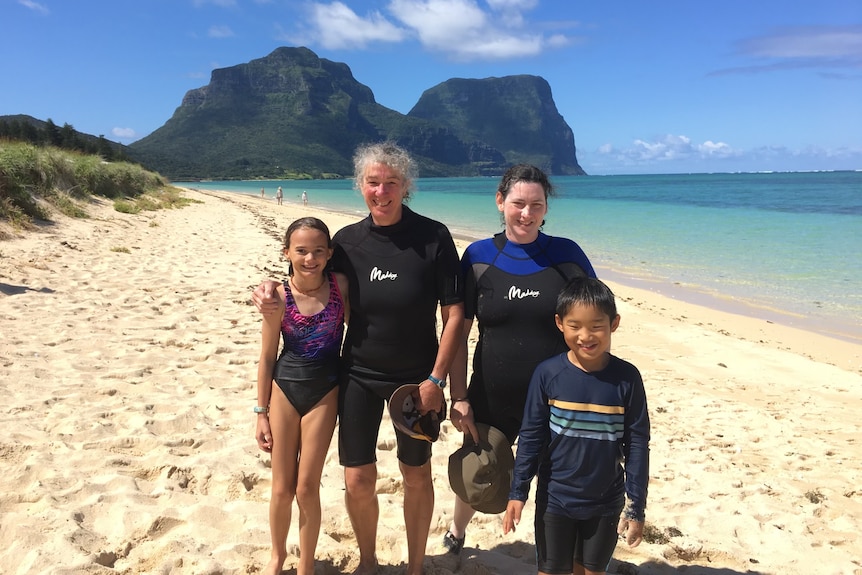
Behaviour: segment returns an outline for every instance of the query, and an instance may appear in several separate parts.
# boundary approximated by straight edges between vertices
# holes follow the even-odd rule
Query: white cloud
[[[740,156],[740,152],[724,142],[715,142],[711,140],[707,140],[701,144],[693,143],[690,138],[684,135],[673,135],[669,134],[650,141],[639,139],[634,140],[629,148],[618,149],[610,144],[604,144],[598,147],[596,151],[599,155],[612,156],[622,161],[639,163],[646,162],[662,162],[682,160],[695,160],[728,158]]]
[[[233,31],[230,27],[225,25],[217,26],[214,25],[209,28],[207,35],[211,38],[226,38],[235,36]]]
[[[485,13],[476,6],[474,2],[467,0],[392,0],[389,4],[390,12],[404,24],[415,31],[422,43],[427,46],[438,49],[443,48],[456,39],[466,40],[473,37],[488,26]]]
[[[50,12],[47,7],[39,3],[35,2],[31,0],[18,0],[19,4],[29,9],[39,12],[43,14],[49,14]]]
[[[373,43],[385,42],[396,43],[413,37],[426,49],[448,55],[457,60],[494,60],[537,55],[547,50],[570,44],[572,40],[558,30],[559,23],[532,24],[525,21],[524,14],[538,4],[538,0],[487,0],[481,5],[475,0],[390,0],[386,7],[388,16],[376,11],[361,17],[344,2],[310,3],[310,21],[307,26],[298,26],[304,31],[288,39],[311,45],[317,43],[328,49],[345,49],[364,48]],[[558,32],[548,36],[540,30],[552,28]]]
[[[330,4],[312,4],[311,9],[311,29],[309,33],[325,48],[332,49],[364,48],[371,42],[401,42],[406,36],[406,32],[390,22],[381,14],[376,11],[370,13],[365,17],[361,17],[346,5],[341,2],[334,2]]]
[[[111,131],[113,136],[119,139],[132,139],[136,137],[136,133],[134,129],[130,128],[126,128],[114,127]]]

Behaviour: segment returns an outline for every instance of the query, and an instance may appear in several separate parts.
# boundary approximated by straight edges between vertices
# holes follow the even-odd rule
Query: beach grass
[[[51,222],[53,214],[57,212],[70,217],[87,218],[87,204],[95,195],[113,200],[115,209],[128,213],[183,205],[189,202],[160,175],[128,162],[106,162],[101,157],[52,147],[44,147],[20,142],[0,141],[0,221],[9,225],[15,230],[34,229],[37,221]]]

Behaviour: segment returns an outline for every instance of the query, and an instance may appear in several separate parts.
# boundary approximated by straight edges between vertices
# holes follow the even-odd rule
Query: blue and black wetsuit
[[[461,263],[465,281],[465,318],[478,320],[479,338],[474,355],[472,375],[468,391],[475,421],[491,425],[503,431],[513,444],[520,427],[528,385],[534,370],[540,362],[567,349],[554,319],[557,296],[567,281],[573,277],[596,276],[591,263],[583,251],[574,241],[541,233],[534,242],[527,244],[512,243],[502,232],[491,238],[474,242],[465,251]]]

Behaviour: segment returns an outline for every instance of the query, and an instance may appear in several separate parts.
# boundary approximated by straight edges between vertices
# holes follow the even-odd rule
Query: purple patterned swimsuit
[[[328,278],[330,291],[327,306],[317,314],[306,316],[300,313],[287,282],[285,282],[285,311],[281,328],[284,345],[274,371],[274,379],[299,414],[304,415],[337,385],[341,343],[344,329],[344,302],[334,274],[330,272]]]

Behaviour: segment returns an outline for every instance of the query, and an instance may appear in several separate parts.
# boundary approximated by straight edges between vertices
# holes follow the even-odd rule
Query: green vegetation
[[[27,143],[0,140],[0,222],[6,222],[18,229],[33,229],[35,221],[51,221],[51,213],[58,212],[71,217],[82,218],[87,217],[86,206],[92,196],[99,196],[114,200],[115,209],[128,213],[181,206],[190,202],[178,189],[170,186],[162,176],[126,162],[106,162],[100,157],[52,147],[43,147]]]
[[[97,155],[108,161],[128,161],[123,145],[107,140],[103,135],[97,137],[76,131],[68,122],[59,128],[50,118],[45,122],[26,115],[14,115],[12,116],[0,116],[0,140],[7,139],[29,143],[41,146],[51,146],[63,149],[78,151],[86,154]]]
[[[358,144],[392,139],[413,154],[422,177],[499,176],[512,162],[529,161],[555,174],[583,174],[576,160],[573,133],[557,110],[546,80],[528,75],[470,81],[453,79],[425,93],[412,111],[405,115],[377,103],[370,88],[359,83],[346,65],[321,58],[306,48],[280,47],[264,58],[213,71],[209,85],[187,92],[173,116],[160,128],[124,149],[131,158],[177,182],[199,179],[287,179],[348,177],[353,173],[352,156]]]

